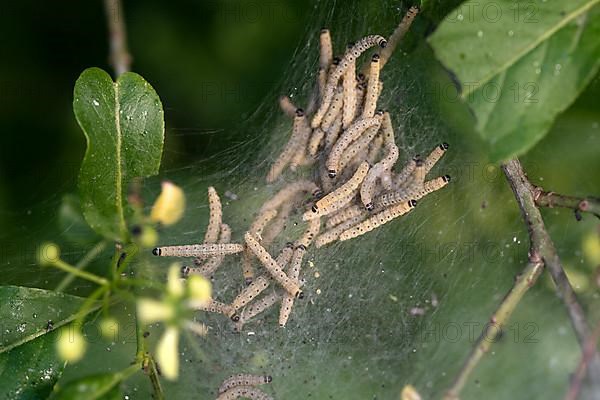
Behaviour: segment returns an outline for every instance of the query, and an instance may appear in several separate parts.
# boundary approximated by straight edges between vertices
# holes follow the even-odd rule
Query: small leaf
[[[0,354],[0,398],[8,400],[35,400],[47,398],[56,382],[62,373],[65,364],[58,359],[54,347],[58,332],[55,331],[31,341],[10,351]]]
[[[118,373],[108,373],[89,376],[69,382],[63,387],[57,387],[50,398],[53,400],[110,400],[124,397],[115,397],[121,394],[119,385],[126,376],[121,372]]]
[[[157,174],[160,166],[164,137],[164,116],[161,102],[153,88],[140,76],[134,73],[124,73],[115,84],[107,73],[97,68],[91,68],[84,71],[76,82],[74,92],[74,110],[76,118],[87,139],[87,148],[79,176],[79,185],[83,213],[87,221],[95,231],[108,238],[118,240],[124,240],[128,232],[125,224],[124,199],[128,183],[135,177],[144,177]]]
[[[0,347],[0,354],[4,353],[46,334],[51,331],[72,321],[76,313],[85,300],[81,298],[56,292],[39,289],[13,286],[1,286],[0,291],[0,319],[2,323],[3,332]],[[54,354],[54,346],[52,345],[51,349]],[[96,305],[92,310],[98,309]]]
[[[566,109],[577,97],[595,75],[600,65],[600,15],[599,0],[570,0],[523,3],[505,0],[499,1],[488,0],[478,3],[465,3],[447,17],[429,40],[438,59],[456,75],[461,87],[461,95],[473,111],[476,119],[476,129],[491,148],[491,158],[495,161],[505,160],[524,153],[545,136],[557,115]]]

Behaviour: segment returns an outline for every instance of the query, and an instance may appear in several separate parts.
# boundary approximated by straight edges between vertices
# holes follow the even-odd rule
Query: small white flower
[[[180,187],[170,182],[166,181],[162,183],[162,191],[153,206],[150,217],[152,221],[161,223],[164,225],[171,225],[180,220],[183,215],[185,208],[185,196],[183,191]]]
[[[72,326],[71,326],[60,329],[60,336],[56,344],[59,357],[63,360],[71,363],[75,363],[81,359],[84,355],[86,350],[87,344],[80,330]]]
[[[178,376],[179,356],[178,348],[179,334],[179,329],[175,327],[168,327],[162,336],[157,346],[156,353],[156,359],[160,366],[163,375],[170,380],[176,380]]]

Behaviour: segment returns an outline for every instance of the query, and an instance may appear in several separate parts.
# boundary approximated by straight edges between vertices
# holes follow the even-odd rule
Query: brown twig
[[[586,341],[580,362],[572,378],[571,384],[564,400],[576,400],[581,388],[582,384],[588,365],[593,358],[596,351],[596,345],[600,337],[600,321]]]
[[[123,8],[120,0],[104,0],[108,28],[109,32],[110,51],[109,56],[111,66],[112,65],[117,77],[124,73],[129,71],[131,66],[131,56],[128,51],[126,31],[123,14]]]
[[[547,267],[554,281],[559,295],[565,304],[578,340],[585,354],[585,344],[589,334],[589,330],[584,313],[565,274],[553,243],[546,229],[535,199],[538,192],[529,182],[518,160],[512,160],[502,167],[515,195],[525,222],[528,228],[530,241],[529,262],[522,274],[517,277],[513,286],[492,316],[488,325],[477,341],[450,389],[445,394],[444,400],[456,400],[470,375],[483,356],[489,349],[494,341],[495,337],[490,337],[489,331],[493,328],[500,332],[512,314],[516,306],[529,288],[536,282],[544,267]],[[600,377],[600,361],[594,347],[589,358],[590,373]]]
[[[498,333],[501,332],[519,302],[530,287],[534,285],[543,270],[543,264],[539,256],[530,253],[529,262],[523,273],[517,276],[514,284],[490,319],[490,323],[486,327],[476,343],[469,356],[461,369],[452,386],[447,392],[444,398],[446,400],[454,400],[459,398],[459,394],[466,383],[469,376],[484,355],[495,341],[496,337],[494,330]]]
[[[549,207],[547,208],[559,207],[573,209],[576,213],[581,212],[587,212],[592,214],[599,218],[600,218],[600,199],[591,197],[583,198],[563,195],[552,192],[546,192],[542,189],[536,186],[534,196],[535,202],[538,207]]]

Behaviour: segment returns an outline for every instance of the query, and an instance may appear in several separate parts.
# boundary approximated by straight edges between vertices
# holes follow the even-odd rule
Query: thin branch
[[[522,274],[518,275],[514,284],[492,316],[489,323],[482,333],[460,371],[452,386],[447,392],[444,398],[446,400],[458,399],[460,392],[466,383],[469,376],[484,355],[496,340],[496,334],[501,332],[511,316],[516,307],[528,289],[534,285],[543,270],[543,264],[540,258],[530,254],[530,259],[528,264]]]
[[[596,349],[596,345],[600,337],[600,321],[596,326],[592,334],[587,339],[581,359],[572,379],[570,387],[565,397],[565,400],[576,400],[581,388],[584,377],[588,366],[594,356]]]
[[[123,13],[123,8],[120,0],[104,0],[108,28],[109,32],[110,51],[109,58],[117,77],[124,73],[129,71],[131,66],[131,56],[128,50],[127,43],[127,38]]]
[[[599,218],[600,218],[600,199],[591,197],[583,198],[563,195],[552,192],[546,192],[542,189],[536,186],[534,194],[534,198],[537,206],[550,208],[557,207],[568,208],[573,210],[577,213],[582,212],[587,212],[592,214]]]
[[[555,282],[559,294],[566,306],[580,344],[584,347],[584,342],[588,336],[588,328],[583,311],[565,274],[551,239],[545,229],[544,223],[534,198],[536,191],[527,179],[518,160],[514,160],[502,166],[512,188],[528,228],[530,240],[529,262],[522,274],[517,277],[513,286],[492,316],[488,325],[477,341],[450,388],[444,396],[444,400],[456,400],[472,372],[496,339],[494,332],[499,333],[507,323],[517,305],[529,288],[535,284],[543,269],[547,266]],[[594,365],[594,371],[600,371],[598,359],[593,348],[589,363]]]
[[[88,264],[98,257],[101,252],[106,248],[108,241],[100,241],[87,253],[84,256],[74,267],[79,270],[82,270],[87,267]],[[72,282],[77,276],[73,274],[67,274],[64,278],[59,284],[54,291],[60,292],[64,291]]]
[[[541,257],[552,277],[557,289],[558,294],[565,304],[579,343],[583,346],[589,333],[589,328],[587,324],[583,310],[577,299],[574,291],[567,278],[551,238],[547,232],[540,212],[536,205],[534,198],[535,189],[528,180],[519,161],[515,159],[508,162],[502,167],[515,195],[529,232],[532,250]]]

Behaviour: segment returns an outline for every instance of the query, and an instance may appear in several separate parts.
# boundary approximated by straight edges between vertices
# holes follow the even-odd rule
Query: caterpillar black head
[[[161,254],[161,249],[159,248],[155,248],[152,250],[152,254],[155,256],[160,256]]]

